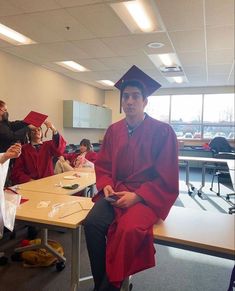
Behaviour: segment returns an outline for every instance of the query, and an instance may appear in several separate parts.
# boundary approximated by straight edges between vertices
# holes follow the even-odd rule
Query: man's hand
[[[3,155],[1,159],[1,163],[3,163],[9,159],[11,159],[19,157],[21,153],[21,144],[19,143],[17,143],[13,145],[9,148],[8,149]]]
[[[105,197],[107,197],[112,194],[114,193],[114,192],[113,188],[109,185],[106,185],[103,189],[103,190]]]
[[[57,134],[57,130],[56,129],[52,123],[50,121],[46,120],[44,123],[44,124],[47,128],[45,133],[45,137],[46,137],[48,130],[51,129],[53,133],[53,135]]]
[[[143,201],[143,199],[135,193],[133,192],[123,191],[121,192],[115,192],[115,196],[116,195],[120,197],[117,201],[112,203],[112,205],[121,208],[128,208],[137,203]]]

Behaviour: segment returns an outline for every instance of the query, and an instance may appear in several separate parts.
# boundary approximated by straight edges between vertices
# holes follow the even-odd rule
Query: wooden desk
[[[166,220],[160,222],[154,226],[154,239],[156,243],[189,250],[221,257],[234,260],[235,252],[235,240],[234,217],[233,215],[218,213],[214,213],[207,211],[202,211],[186,208],[173,206]]]
[[[51,176],[37,180],[32,181],[25,183],[19,185],[19,189],[26,190],[43,193],[57,194],[68,195],[72,195],[96,183],[96,178],[94,170],[88,169],[81,169],[83,170],[75,171],[71,171]],[[79,188],[78,188],[74,190],[64,189],[59,185],[63,184],[61,185],[75,184],[79,184]],[[64,177],[68,176],[72,176],[76,173],[80,175],[81,176],[71,180],[65,179]]]
[[[56,228],[68,229],[71,231],[72,235],[71,278],[71,290],[77,290],[79,284],[80,272],[79,256],[80,252],[80,227],[81,223],[84,219],[91,208],[92,208],[93,204],[90,198],[71,196],[51,194],[45,193],[40,193],[40,195],[35,195],[35,192],[30,193],[27,191],[20,190],[23,197],[29,199],[28,201],[21,204],[17,211],[16,215],[16,219],[26,222],[31,225],[35,225],[47,230],[47,228],[51,229]],[[58,203],[64,204],[71,205],[72,202],[73,207],[69,207],[70,212],[71,215],[65,216],[64,218],[60,218],[61,212],[56,214],[55,216],[50,217],[47,215],[51,212],[53,204],[54,205]],[[41,201],[50,201],[48,207],[43,207],[39,208]],[[71,213],[77,208],[79,212],[72,214]],[[85,210],[81,210],[79,202],[82,206]],[[69,211],[65,213],[69,214]]]

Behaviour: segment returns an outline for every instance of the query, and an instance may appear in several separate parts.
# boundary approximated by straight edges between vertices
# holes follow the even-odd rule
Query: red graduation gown
[[[54,173],[53,157],[61,156],[64,152],[66,144],[66,142],[61,135],[58,136],[54,135],[52,140],[43,142],[38,151],[31,143],[22,146],[22,152],[19,158],[16,159],[11,173],[11,177],[13,184],[19,184],[27,182],[32,179],[36,180],[45,177],[53,175]]]
[[[107,237],[106,260],[106,272],[111,283],[119,282],[128,276],[137,272],[155,266],[154,255],[155,251],[153,245],[152,226],[160,218],[164,220],[168,214],[178,195],[178,151],[177,140],[174,131],[168,124],[155,120],[147,115],[145,119],[141,124],[134,132],[132,136],[128,136],[126,121],[122,120],[110,126],[107,131],[100,151],[95,164],[98,194],[94,199],[95,202],[102,193],[102,189],[107,185],[111,185],[115,191],[129,191],[134,192],[143,198],[145,203],[138,203],[127,209],[121,209],[115,208],[116,219],[109,229]]]
[[[78,153],[67,153],[63,154],[63,155],[65,159],[70,161],[70,165],[73,166],[74,166],[77,158],[80,154]],[[93,151],[88,151],[85,156],[85,158],[89,161],[93,163],[95,163],[97,157],[97,153]]]

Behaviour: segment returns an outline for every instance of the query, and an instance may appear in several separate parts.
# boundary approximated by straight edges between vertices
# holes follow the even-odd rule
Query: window
[[[171,110],[171,123],[183,123],[181,122],[188,123],[200,123],[201,121],[202,109],[202,95],[173,95],[172,97]]]
[[[148,97],[148,103],[146,107],[145,108],[145,112],[147,113],[154,118],[159,119],[157,120],[163,121],[169,123],[169,119],[170,101],[170,96],[166,95],[164,96],[152,96]]]
[[[155,96],[150,96],[148,99],[148,104],[145,110],[149,115],[159,120],[170,123],[175,131],[178,139],[211,139],[217,136],[222,136],[228,139],[234,139],[235,135],[235,127],[234,123],[235,119],[234,112],[234,94],[193,94],[191,95],[177,95]]]

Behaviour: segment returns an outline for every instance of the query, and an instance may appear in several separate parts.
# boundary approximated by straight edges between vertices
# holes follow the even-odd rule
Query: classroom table
[[[93,205],[93,203],[90,198],[73,196],[50,194],[41,192],[40,195],[35,195],[35,192],[20,190],[22,197],[29,200],[20,205],[16,214],[16,219],[33,226],[39,226],[47,240],[47,229],[63,229],[70,230],[72,235],[71,277],[71,290],[75,291],[78,289],[80,274],[80,265],[79,261],[80,249],[81,224],[84,219]],[[22,251],[22,248],[18,248],[15,252]],[[63,261],[66,259],[56,256]]]
[[[154,243],[167,246],[201,253],[233,260],[235,259],[235,239],[234,216],[222,213],[216,213],[181,207],[173,206],[170,211],[170,212],[165,221],[159,220],[159,222],[154,225],[153,231]],[[129,291],[130,289],[129,277],[124,282],[124,286],[122,291]]]
[[[205,180],[206,168],[209,167],[213,166],[217,163],[221,164],[228,165],[229,159],[208,158],[204,157],[196,157],[184,156],[180,156],[178,157],[179,163],[181,162],[185,163],[186,171],[186,181],[185,181],[188,188],[188,192],[190,196],[195,189],[196,189],[193,184],[189,182],[190,169],[189,164],[190,161],[195,161],[202,162],[202,169],[201,184],[198,190],[196,191],[199,197],[203,196],[202,195],[202,189],[204,188],[205,184]]]
[[[94,169],[88,168],[82,168],[76,171],[70,171],[55,175],[40,179],[21,184],[18,185],[17,189],[35,191],[33,192],[48,193],[66,195],[72,195],[78,192],[83,190],[88,187],[90,187],[96,183],[96,178]],[[79,184],[79,187],[75,189],[65,189],[61,187],[72,184]],[[78,174],[78,177],[74,176]]]
[[[235,252],[235,239],[234,216],[229,214],[209,212],[210,211],[204,211],[188,208],[173,206],[171,209],[169,214],[165,221],[159,221],[154,227],[154,240],[156,243],[189,250],[202,253],[234,260]]]

